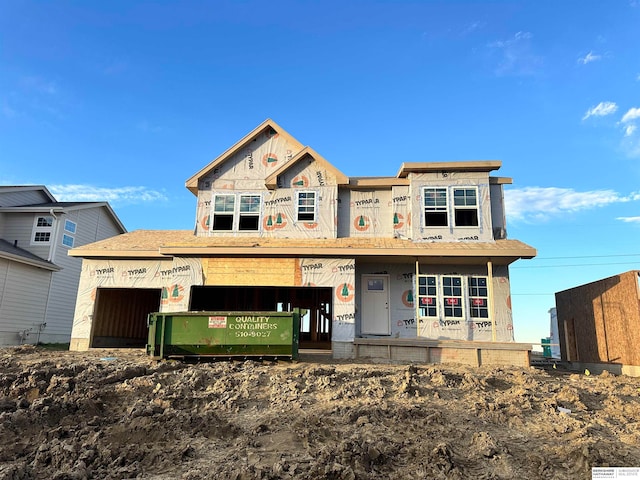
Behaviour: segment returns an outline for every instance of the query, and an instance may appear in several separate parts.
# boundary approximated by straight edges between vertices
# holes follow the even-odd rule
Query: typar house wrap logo
[[[371,221],[369,217],[364,215],[358,215],[354,220],[353,225],[356,230],[361,232],[366,231],[370,228],[371,224]]]
[[[163,287],[161,295],[161,304],[164,305],[181,302],[184,298],[184,287],[178,284],[174,284],[169,287]]]
[[[270,231],[283,228],[287,226],[287,218],[285,214],[281,212],[277,212],[279,213],[272,215],[268,215],[263,218],[263,226],[264,230]]]
[[[278,162],[278,156],[274,153],[270,152],[265,154],[262,158],[262,162],[265,167],[275,167]]]
[[[307,176],[303,175],[299,175],[295,177],[294,177],[291,182],[291,187],[294,188],[305,188],[309,186],[309,179]]]
[[[339,284],[336,288],[336,296],[339,301],[346,303],[351,301],[354,297],[354,288],[352,284],[346,282]]]

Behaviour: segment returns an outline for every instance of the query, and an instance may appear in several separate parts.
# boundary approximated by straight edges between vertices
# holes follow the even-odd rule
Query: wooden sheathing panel
[[[227,258],[203,258],[202,261],[205,274],[205,285],[236,286],[293,286],[300,284],[295,282],[301,277],[298,261],[294,258],[239,258],[229,257]]]
[[[584,362],[607,362],[631,365],[640,365],[640,308],[638,300],[638,280],[636,271],[631,271],[572,289],[557,293],[556,300],[563,357],[569,351],[569,360]]]

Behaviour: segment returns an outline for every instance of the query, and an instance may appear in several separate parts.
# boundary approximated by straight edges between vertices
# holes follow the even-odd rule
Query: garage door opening
[[[161,289],[135,289],[113,288],[98,288],[96,293],[91,348],[136,348],[145,347],[147,340],[147,317],[149,313],[158,312],[160,308],[161,294]]]
[[[331,350],[332,299],[332,287],[239,287],[217,286],[192,286],[190,311],[291,311],[295,308],[301,308],[300,343],[300,348]]]

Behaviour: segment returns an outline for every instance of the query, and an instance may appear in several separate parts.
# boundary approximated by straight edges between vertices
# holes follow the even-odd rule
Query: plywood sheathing
[[[535,249],[517,240],[500,240],[493,242],[443,242],[437,243],[412,241],[394,238],[371,238],[306,239],[233,237],[216,238],[212,237],[195,237],[192,231],[138,230],[74,249],[69,253],[74,256],[89,258],[111,257],[126,258],[160,258],[168,256],[199,256],[203,257],[220,255],[257,257],[261,256],[296,257],[312,256],[373,257],[429,257],[433,260],[440,256],[452,264],[452,257],[477,261],[491,257],[496,264],[507,264],[519,258],[532,258],[537,254]]]

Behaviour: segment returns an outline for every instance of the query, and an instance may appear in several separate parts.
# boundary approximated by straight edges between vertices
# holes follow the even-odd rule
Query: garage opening
[[[147,317],[149,313],[158,312],[160,308],[161,294],[161,289],[97,288],[96,295],[93,322],[93,328],[91,348],[136,348],[145,347],[147,340]]]
[[[332,299],[332,287],[260,287],[192,286],[190,311],[290,311],[294,308],[301,308],[300,343],[300,348],[331,350]]]

